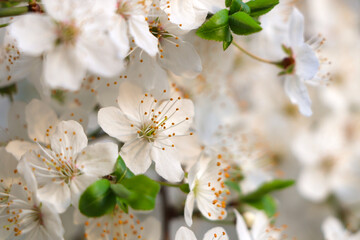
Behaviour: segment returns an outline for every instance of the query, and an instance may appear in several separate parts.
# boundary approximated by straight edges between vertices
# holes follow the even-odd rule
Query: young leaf
[[[230,7],[230,6],[232,2],[232,0],[225,0],[225,5],[226,7]]]
[[[254,201],[250,201],[246,203],[249,204],[249,205],[260,210],[262,210],[266,213],[269,218],[274,216],[276,212],[277,208],[277,205],[275,200],[269,195],[265,195],[260,200]]]
[[[105,179],[102,179],[95,182],[88,187],[80,197],[79,205],[79,209],[81,213],[89,217],[98,217],[103,215],[113,210],[115,206],[116,202],[116,198],[111,189],[110,185],[111,185],[109,181]]]
[[[155,207],[155,203],[156,197],[160,189],[160,185],[156,182],[149,178],[144,175],[136,175],[136,176],[122,180],[122,185],[128,189],[132,193],[125,200],[133,209],[138,210],[151,210]]]
[[[244,12],[237,12],[229,17],[229,24],[231,29],[235,34],[240,35],[246,35],[258,32],[262,30],[261,26],[257,23],[254,19]]]
[[[247,2],[247,4],[250,8],[251,10],[251,14],[249,14],[253,17],[257,17],[262,15],[268,12],[274,8],[278,3],[279,5],[279,0],[255,0]]]
[[[241,191],[240,187],[238,183],[233,181],[225,181],[225,185],[227,185],[230,189],[235,191],[236,192],[240,194],[241,192]]]
[[[132,193],[131,191],[126,188],[126,187],[121,184],[112,184],[111,187],[111,189],[116,196],[122,198],[129,198]]]
[[[122,199],[118,197],[116,197],[116,202],[117,204],[120,208],[122,210],[126,213],[128,213],[128,204]]]
[[[230,15],[231,15],[239,11],[241,11],[249,14],[250,13],[250,9],[248,5],[245,3],[244,3],[240,0],[232,0],[232,2],[230,6],[229,16]]]
[[[241,197],[241,200],[245,202],[251,201],[255,201],[259,200],[265,195],[271,192],[279,190],[292,186],[295,182],[294,180],[287,180],[275,179],[275,180],[262,184],[258,189],[253,192]]]
[[[119,156],[116,162],[114,172],[113,171],[112,175],[116,176],[117,180],[117,183],[121,182],[124,178],[129,178],[134,176],[134,175],[126,166],[123,160],[120,155]]]
[[[229,13],[227,9],[223,9],[214,14],[214,15],[201,26],[199,28],[196,33],[198,36],[204,39],[210,40],[221,41],[230,41],[230,38],[231,34],[229,28]]]

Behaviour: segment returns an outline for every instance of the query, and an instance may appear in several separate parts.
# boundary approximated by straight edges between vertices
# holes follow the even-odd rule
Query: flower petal
[[[234,211],[234,212],[236,216],[236,228],[237,234],[239,239],[244,240],[252,240],[252,238],[249,231],[243,218],[240,214],[235,208]]]
[[[341,240],[346,238],[346,231],[339,220],[333,217],[327,217],[323,224],[322,225],[322,230],[326,239],[329,240]]]
[[[27,54],[35,56],[39,56],[40,54],[53,48],[56,39],[55,30],[55,25],[53,21],[48,17],[43,15],[37,14],[28,14],[17,18],[10,26],[10,32],[14,37],[17,41],[19,49]]]
[[[104,143],[98,143],[91,145],[87,147],[82,150],[82,154],[77,158],[77,164],[81,170],[83,172],[88,175],[92,175],[97,177],[101,177],[112,173],[118,156],[119,150],[118,152],[118,147],[115,143],[109,142]]]
[[[197,239],[193,231],[192,231],[186,227],[180,227],[177,231],[175,236],[175,240],[197,240]]]
[[[193,221],[192,222],[192,217],[194,206],[195,198],[194,193],[192,190],[187,196],[185,204],[184,215],[185,220],[186,224],[190,227],[191,226]]]
[[[121,150],[120,154],[124,161],[127,167],[135,174],[141,174],[145,173],[150,166],[151,164],[150,153],[152,144],[143,139],[136,139],[136,138],[130,142],[126,142],[124,146],[121,149]]]
[[[6,147],[6,151],[10,153],[18,160],[20,160],[22,156],[23,155],[30,150],[32,150],[37,149],[37,145],[34,143],[29,142],[25,141],[14,140],[10,142],[9,142]]]
[[[55,210],[59,213],[63,213],[70,206],[71,200],[71,194],[69,186],[63,182],[59,183],[60,182],[51,182],[38,189],[37,194],[39,198],[39,200],[46,202],[54,206]]]
[[[197,76],[202,70],[202,65],[200,57],[197,53],[195,49],[191,44],[181,40],[182,39],[168,38],[162,38],[160,45],[163,50],[162,55],[159,59],[160,62],[163,67],[171,71],[175,74],[184,77],[192,78]]]
[[[298,179],[298,184],[297,184],[299,192],[306,198],[312,201],[316,202],[320,202],[324,200],[330,192],[329,179],[325,172],[321,171],[322,170],[316,167],[309,167],[303,169]]]
[[[304,18],[302,14],[297,8],[293,8],[293,9],[292,13],[290,17],[289,28],[289,37],[290,45],[293,47],[295,47],[303,44],[304,42]]]
[[[307,89],[303,81],[296,76],[292,75],[287,75],[285,79],[285,91],[288,96],[293,104],[297,104],[301,113],[305,116],[310,116],[312,115],[311,104],[311,100],[308,93]]]
[[[79,153],[87,146],[88,141],[87,137],[84,132],[82,126],[78,122],[71,120],[67,121],[63,121],[58,124],[54,133],[50,138],[51,148],[54,152],[59,154],[62,153],[66,156],[74,158]]]
[[[65,232],[59,215],[53,210],[52,206],[45,203],[43,203],[41,207],[41,212],[43,220],[43,225],[46,230],[47,234],[52,238],[50,239],[58,240],[62,240]],[[39,239],[41,238],[37,238],[35,239]]]
[[[204,236],[203,240],[229,240],[229,238],[224,228],[220,227],[216,227],[207,231]]]
[[[124,59],[128,54],[130,47],[128,33],[127,35],[128,27],[125,18],[124,18],[120,16],[114,16],[114,21],[112,25],[110,26],[109,35],[113,42],[116,46],[118,50],[118,57]]]
[[[52,51],[45,56],[44,63],[44,77],[47,84],[52,88],[62,88],[75,91],[79,89],[81,85],[84,75],[85,77],[86,70],[84,65],[75,48],[68,46],[63,45],[59,45]]]
[[[297,75],[302,79],[305,80],[310,80],[314,78],[319,69],[320,63],[315,53],[310,46],[306,44],[302,44],[302,45],[294,49],[295,56],[296,66],[295,70]]]
[[[184,173],[179,160],[179,153],[167,143],[162,143],[158,142],[154,143],[154,147],[152,149],[151,154],[151,158],[155,163],[155,169],[158,174],[162,177],[168,181],[173,182],[178,182],[182,180],[184,176]],[[155,146],[156,143],[160,146]]]
[[[144,16],[138,15],[133,15],[128,19],[129,29],[130,34],[132,35],[137,46],[138,46],[148,53],[151,56],[155,56],[158,52],[158,40],[149,30],[149,26]]]
[[[98,122],[101,127],[106,133],[122,142],[126,142],[137,137],[137,130],[140,126],[139,122],[138,124],[131,122],[125,117],[123,113],[119,108],[115,107],[107,107],[99,110],[98,115]]]
[[[58,122],[57,114],[52,110],[50,106],[43,102],[34,98],[27,106],[25,110],[26,119],[29,138],[36,141],[43,143],[48,143],[48,135],[50,136],[53,132]]]

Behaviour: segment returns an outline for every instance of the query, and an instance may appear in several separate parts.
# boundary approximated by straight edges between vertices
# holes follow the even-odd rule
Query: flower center
[[[335,158],[334,158],[330,156],[326,157],[324,159],[321,163],[321,168],[324,172],[329,173],[330,173],[335,166]]]
[[[74,44],[79,34],[79,29],[73,23],[69,23],[59,22],[60,23],[57,23],[56,35],[57,33],[56,45],[63,44]]]

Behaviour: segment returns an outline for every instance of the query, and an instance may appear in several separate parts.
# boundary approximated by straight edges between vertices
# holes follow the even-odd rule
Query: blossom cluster
[[[0,239],[116,239],[126,240],[139,239],[156,240],[165,239],[196,240],[200,235],[196,228],[201,221],[207,220],[204,240],[221,240],[232,239],[251,240],[286,239],[288,226],[276,224],[279,201],[272,192],[295,185],[301,196],[318,204],[327,202],[342,214],[323,218],[322,228],[325,239],[334,240],[360,239],[360,232],[356,233],[360,200],[358,139],[359,139],[357,86],[349,79],[341,87],[353,90],[348,95],[331,84],[328,70],[331,62],[320,52],[326,39],[319,35],[308,38],[304,16],[293,2],[273,0],[138,0],[32,0],[0,2],[0,104],[4,104],[1,119],[7,117],[7,126],[0,129]],[[298,177],[281,166],[290,157],[298,159],[302,170]],[[316,91],[313,105],[308,89]],[[230,222],[233,229],[224,226]]]

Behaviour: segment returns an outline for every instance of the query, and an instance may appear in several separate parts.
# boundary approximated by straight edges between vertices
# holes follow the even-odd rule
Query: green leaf
[[[112,184],[111,187],[111,189],[116,196],[122,198],[129,198],[131,196],[132,192],[126,188],[126,187],[121,184]]]
[[[262,15],[268,12],[274,8],[278,3],[279,5],[279,0],[255,0],[247,2],[247,4],[250,8],[251,10],[251,14],[249,14],[253,17],[257,17]]]
[[[250,9],[248,5],[245,3],[244,3],[240,0],[232,0],[232,2],[230,6],[229,16],[230,15],[231,15],[237,12],[241,11],[249,14],[250,13]]]
[[[231,29],[235,34],[240,35],[246,35],[258,32],[262,30],[261,26],[257,23],[254,19],[244,12],[237,12],[229,17],[229,24]]]
[[[189,193],[190,191],[189,184],[181,184],[183,185],[179,185],[181,186],[179,187],[181,191],[185,193]]]
[[[118,197],[116,197],[116,202],[117,204],[120,208],[121,209],[126,213],[128,213],[128,204],[122,199]]]
[[[111,189],[110,185],[111,185],[109,181],[105,179],[102,179],[95,182],[88,187],[80,197],[79,205],[79,209],[81,213],[89,217],[98,217],[103,215],[113,210],[115,206],[116,202],[116,198]]]
[[[123,179],[133,177],[134,175],[126,166],[124,161],[123,160],[121,156],[119,156],[116,162],[114,172],[113,171],[112,175],[116,176],[117,180],[117,181],[115,182],[120,183]]]
[[[214,14],[214,15],[201,26],[199,28],[196,33],[198,36],[202,38],[207,40],[224,41],[230,41],[230,38],[231,34],[229,28],[229,12],[227,9],[223,9]]]
[[[240,188],[239,183],[232,181],[228,181],[230,180],[226,181],[225,180],[225,185],[227,185],[230,189],[235,191],[236,192],[240,194],[241,193],[241,189]]]
[[[275,200],[269,195],[264,195],[260,200],[251,202],[251,201],[246,203],[249,204],[249,205],[260,210],[264,210],[264,211],[267,215],[270,218],[274,216],[276,212],[277,208],[277,205]]]
[[[245,202],[252,201],[256,201],[260,199],[265,195],[274,191],[280,190],[291,186],[296,182],[293,180],[287,180],[275,179],[275,180],[262,184],[258,189],[253,192],[241,197],[241,200]]]
[[[158,183],[144,175],[138,175],[133,177],[122,180],[122,185],[128,189],[131,193],[125,200],[133,209],[138,210],[152,210],[155,206],[156,197],[160,189],[160,185]]]
[[[230,6],[232,2],[232,0],[225,0],[225,5],[226,7],[230,7]]]

